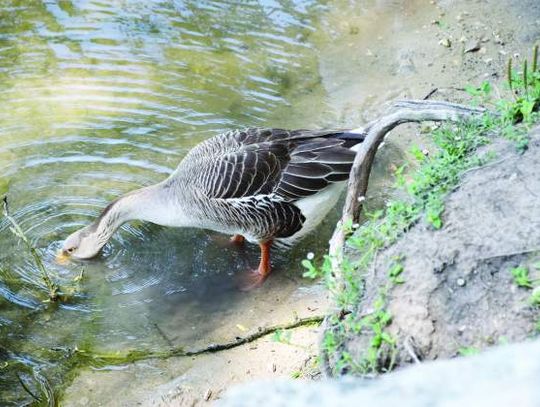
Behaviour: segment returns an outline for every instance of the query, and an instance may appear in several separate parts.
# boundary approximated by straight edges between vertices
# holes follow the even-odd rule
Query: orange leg
[[[260,286],[269,275],[271,271],[270,256],[270,248],[272,244],[271,239],[270,241],[259,243],[261,251],[261,257],[258,269],[250,272],[241,288],[244,292]]]
[[[244,243],[245,239],[245,237],[241,235],[237,234],[230,238],[231,243],[238,245],[242,245]]]
[[[270,256],[270,248],[272,244],[272,240],[264,243],[259,243],[261,251],[261,258],[257,273],[261,275],[263,280],[269,275],[271,271]]]

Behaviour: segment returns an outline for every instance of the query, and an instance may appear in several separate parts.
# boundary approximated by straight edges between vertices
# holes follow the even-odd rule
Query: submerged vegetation
[[[366,315],[359,315],[365,311],[358,308],[363,293],[362,286],[363,277],[369,272],[377,252],[390,245],[416,222],[423,220],[435,230],[444,226],[444,200],[446,195],[459,185],[462,174],[468,170],[483,166],[495,157],[491,154],[477,154],[478,147],[488,144],[492,138],[500,135],[514,142],[517,150],[523,152],[528,148],[528,132],[538,120],[538,109],[540,105],[540,71],[538,67],[538,47],[535,46],[531,65],[525,62],[518,73],[509,61],[507,84],[510,97],[494,100],[492,92],[493,86],[486,82],[477,87],[470,86],[466,89],[476,103],[481,103],[493,109],[481,117],[457,124],[444,124],[433,131],[431,135],[437,148],[433,154],[426,154],[414,145],[410,153],[417,159],[418,168],[405,176],[406,164],[395,171],[396,186],[406,191],[407,198],[389,201],[385,209],[372,212],[364,211],[365,222],[361,225],[344,225],[350,236],[347,241],[349,258],[343,263],[342,285],[331,271],[331,258],[327,255],[319,268],[309,260],[303,261],[307,277],[323,276],[336,304],[342,310],[331,318],[323,342],[323,354],[332,359],[334,373],[372,374],[391,370],[394,366],[394,357],[396,341],[385,329],[391,322],[392,316],[385,307],[385,296],[393,285],[402,283],[407,277],[398,257],[388,272],[388,283],[380,291]],[[343,341],[352,335],[363,335],[371,337],[370,344],[361,360],[353,360],[350,354],[342,349]],[[518,268],[511,271],[518,286],[533,288],[526,269]],[[539,289],[535,289],[530,300],[532,305],[540,305]]]
[[[32,244],[15,219],[9,214],[7,195],[3,199],[3,215],[8,220],[11,225],[10,229],[13,234],[24,246],[32,258],[36,267],[40,274],[45,289],[46,287],[48,299],[43,302],[70,301],[79,291],[78,283],[82,280],[85,268],[81,267],[79,274],[72,280],[68,283],[59,284],[57,276],[53,277],[44,264],[41,256],[36,248]]]

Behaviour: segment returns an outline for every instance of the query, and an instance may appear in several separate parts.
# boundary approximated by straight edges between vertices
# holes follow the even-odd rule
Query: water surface
[[[156,349],[211,340],[228,315],[243,312],[243,303],[258,294],[239,293],[235,276],[258,264],[257,247],[232,248],[216,233],[190,229],[173,229],[137,222],[122,227],[96,260],[60,266],[53,259],[65,236],[92,221],[109,201],[127,191],[160,181],[168,175],[191,147],[216,133],[244,126],[319,127],[332,123],[318,70],[317,47],[313,37],[321,14],[328,10],[324,2],[312,1],[51,1],[0,1],[0,193],[8,195],[12,214],[43,258],[46,266],[58,282],[77,289],[68,301],[46,304],[47,291],[29,254],[10,231],[7,219],[0,220],[0,335],[2,342],[1,399],[12,405],[32,400],[20,382],[39,395],[41,379],[57,387],[68,369],[70,352],[75,348],[117,352],[127,348]],[[309,285],[300,279],[299,260],[311,246],[323,247],[328,235],[310,241],[291,253],[275,251],[275,291],[288,292],[293,285]],[[84,278],[77,284],[72,282],[84,266]]]

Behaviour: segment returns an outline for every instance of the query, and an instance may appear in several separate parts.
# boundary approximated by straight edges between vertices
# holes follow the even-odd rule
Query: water
[[[310,39],[326,6],[318,1],[278,2],[168,1],[0,1],[0,193],[8,195],[12,215],[21,225],[56,280],[77,290],[66,303],[46,304],[47,292],[31,257],[10,231],[8,221],[0,220],[0,310],[0,358],[3,365],[0,398],[13,405],[32,400],[19,381],[39,395],[39,379],[58,387],[69,368],[69,353],[74,347],[99,351],[117,351],[127,348],[162,349],[174,344],[192,344],[208,338],[225,317],[242,309],[242,303],[256,294],[239,293],[235,276],[258,264],[258,248],[237,249],[224,245],[216,234],[204,231],[171,229],[139,223],[123,226],[97,259],[82,264],[58,265],[53,258],[65,236],[92,221],[109,201],[127,191],[163,180],[193,145],[221,131],[248,126],[319,127],[331,123],[318,70],[317,45]],[[276,282],[290,280],[301,286],[299,260],[306,250],[295,253],[275,252]],[[79,284],[72,282],[84,266],[84,278]]]

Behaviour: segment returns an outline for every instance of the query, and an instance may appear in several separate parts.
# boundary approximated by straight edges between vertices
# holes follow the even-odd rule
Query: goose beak
[[[61,250],[59,250],[57,254],[55,259],[57,264],[61,265],[65,265],[69,263],[70,258],[69,254],[65,251]]]

